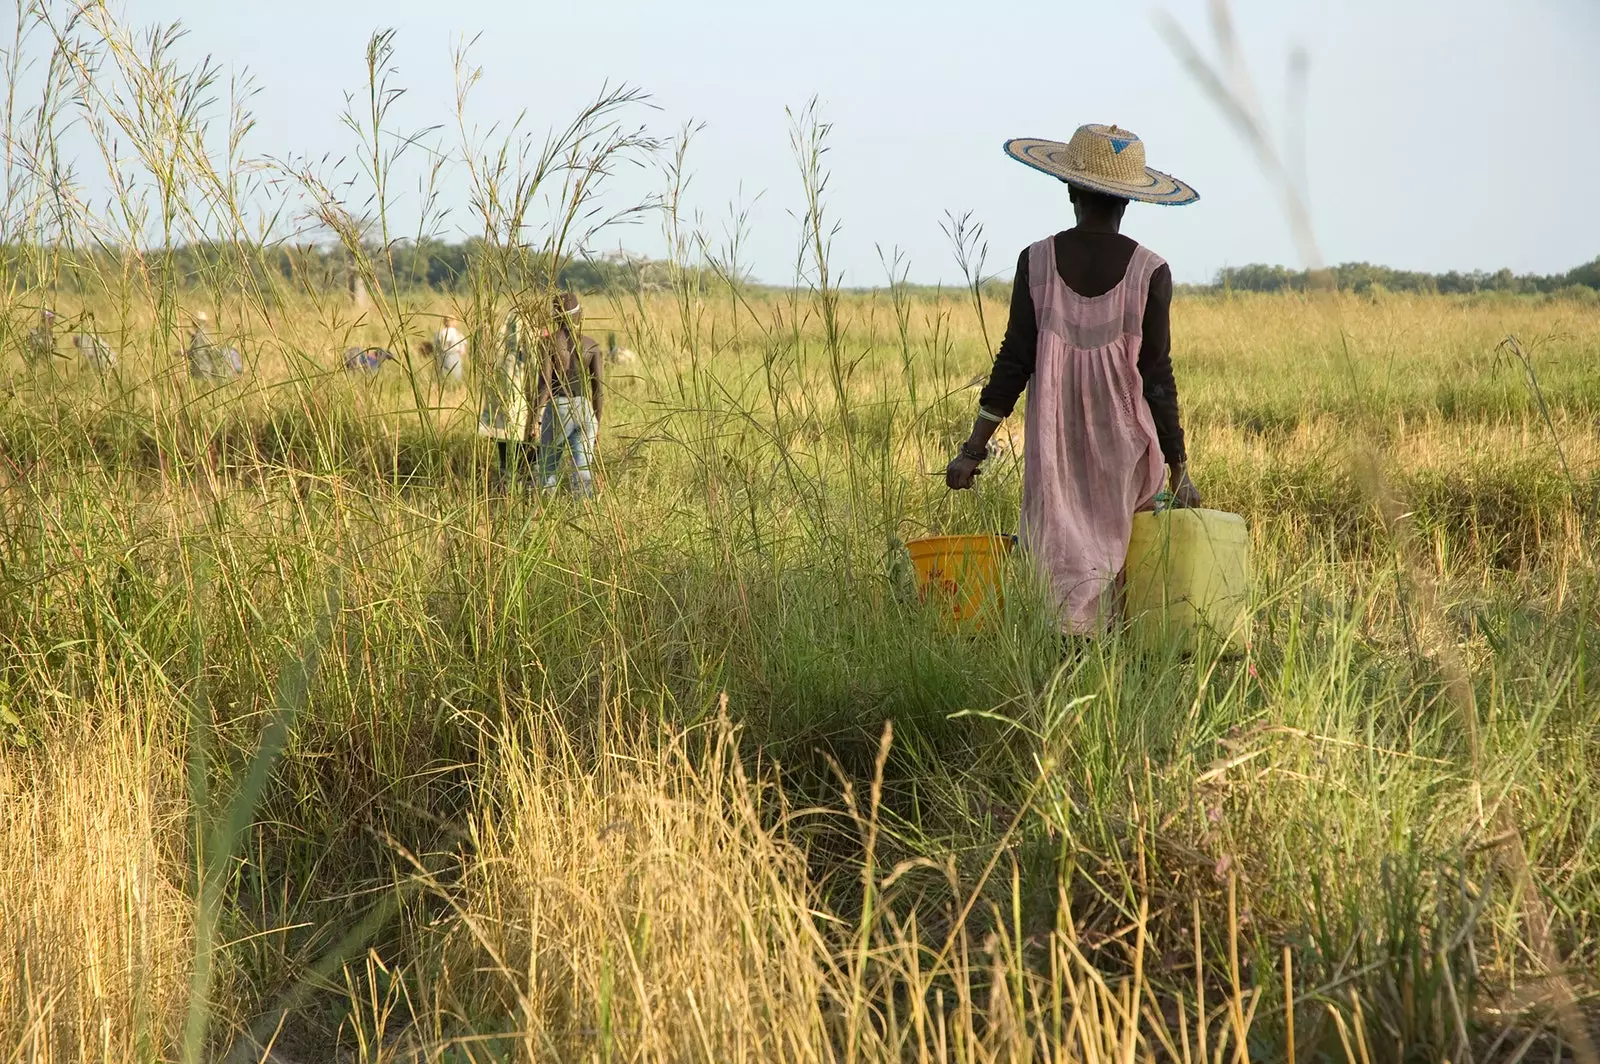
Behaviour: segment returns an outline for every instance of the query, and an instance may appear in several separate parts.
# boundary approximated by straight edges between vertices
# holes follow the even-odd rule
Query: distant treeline
[[[152,283],[165,281],[181,288],[233,287],[248,279],[265,284],[275,282],[326,291],[371,286],[403,292],[427,289],[445,293],[468,290],[478,278],[494,286],[545,284],[552,273],[550,256],[471,239],[456,244],[435,240],[364,246],[359,253],[340,246],[275,244],[199,243],[126,255],[118,249],[42,247],[13,244],[0,248],[0,270],[26,287],[73,291],[99,290],[118,277],[137,275]],[[649,289],[667,283],[670,274],[664,263],[615,254],[609,256],[569,258],[555,271],[558,283],[580,291]]]
[[[462,292],[481,282],[494,287],[545,284],[551,274],[549,257],[472,238],[456,244],[432,239],[363,246],[359,254],[338,245],[199,243],[129,256],[114,248],[73,249],[12,244],[0,247],[1,280],[20,281],[24,287],[87,291],[103,289],[113,278],[137,274],[151,281],[164,279],[182,288],[233,287],[245,278],[325,291],[375,284],[386,290]],[[1297,291],[1332,288],[1360,293],[1374,291],[1458,294],[1491,292],[1533,294],[1580,288],[1600,291],[1600,258],[1562,274],[1542,275],[1484,271],[1433,273],[1399,270],[1368,263],[1346,263],[1316,272],[1255,263],[1220,270],[1212,284],[1180,285],[1179,290],[1192,293]],[[556,272],[558,284],[580,291],[634,291],[661,288],[671,283],[673,272],[667,263],[613,252],[604,256],[568,258]],[[1009,277],[994,277],[983,283],[984,296],[1003,300],[1009,297]],[[691,283],[713,284],[710,270],[691,270]],[[916,292],[949,291],[949,286],[916,286]]]
[[[1577,287],[1600,290],[1600,256],[1590,262],[1560,275],[1516,274],[1506,268],[1493,273],[1484,271],[1433,273],[1399,270],[1363,262],[1341,264],[1322,271],[1292,270],[1282,266],[1255,264],[1221,269],[1212,285],[1183,286],[1192,291],[1245,291],[1266,292],[1330,288],[1361,293],[1377,289],[1400,292],[1459,294],[1498,292],[1518,294],[1549,293]]]

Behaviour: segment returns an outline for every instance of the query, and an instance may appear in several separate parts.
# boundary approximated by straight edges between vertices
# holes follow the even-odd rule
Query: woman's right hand
[[[947,466],[945,474],[947,487],[952,490],[963,490],[970,489],[980,471],[981,461],[958,454]]]
[[[1172,467],[1169,484],[1174,508],[1198,508],[1202,506],[1202,499],[1198,489],[1190,478],[1185,465]]]

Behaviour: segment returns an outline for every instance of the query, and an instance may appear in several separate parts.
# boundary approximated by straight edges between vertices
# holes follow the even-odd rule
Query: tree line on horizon
[[[568,258],[555,265],[547,254],[470,239],[455,243],[432,239],[364,245],[358,254],[339,244],[247,244],[223,242],[196,242],[165,249],[142,249],[133,254],[109,247],[72,248],[14,243],[0,246],[0,284],[9,289],[88,293],[103,288],[110,278],[135,276],[148,285],[170,284],[177,289],[232,288],[246,278],[266,288],[281,285],[323,292],[364,288],[374,281],[381,289],[406,293],[427,290],[445,293],[470,291],[475,271],[488,272],[498,283],[516,287],[539,287],[551,282],[579,291],[649,289],[666,285],[673,274],[666,263],[626,254]]]
[[[1378,290],[1433,294],[1473,294],[1483,292],[1522,294],[1552,293],[1574,288],[1600,290],[1600,256],[1567,272],[1555,274],[1514,274],[1509,268],[1496,271],[1451,271],[1440,273],[1401,270],[1365,262],[1344,263],[1318,271],[1294,270],[1280,265],[1252,264],[1220,269],[1211,284],[1178,286],[1183,289],[1208,292],[1247,291],[1258,292],[1301,291],[1330,288],[1360,293]]]
[[[404,292],[430,290],[445,293],[469,290],[474,272],[492,257],[494,274],[511,284],[547,285],[552,272],[549,259],[535,252],[497,246],[475,237],[455,243],[434,239],[397,241],[386,247],[374,244],[361,249],[368,269],[358,269],[356,256],[340,245],[194,243],[128,255],[115,248],[70,249],[14,243],[0,247],[0,282],[11,288],[87,291],[104,286],[107,277],[127,274],[131,266],[151,282],[163,280],[179,288],[201,288],[238,283],[241,268],[257,280],[325,291],[356,287],[358,276],[374,276],[382,287]],[[1195,293],[1304,291],[1329,288],[1360,293],[1376,290],[1434,294],[1538,294],[1573,289],[1600,290],[1600,256],[1561,274],[1515,274],[1510,270],[1431,273],[1396,269],[1364,262],[1343,263],[1316,272],[1258,263],[1220,269],[1210,284],[1179,284],[1179,292]],[[651,290],[666,287],[686,273],[661,261],[621,252],[595,257],[576,257],[562,262],[554,272],[557,284],[582,292]],[[1001,300],[1009,297],[1010,279],[996,276],[982,283],[985,294]],[[710,270],[688,269],[689,280],[711,281]],[[908,285],[919,290],[946,286]]]

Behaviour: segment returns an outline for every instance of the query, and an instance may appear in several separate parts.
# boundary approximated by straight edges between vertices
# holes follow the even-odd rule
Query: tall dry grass
[[[394,171],[395,38],[373,39],[353,184],[245,154],[246,109],[207,110],[217,75],[173,62],[170,34],[129,35],[100,9],[24,5],[17,25],[50,60],[43,104],[9,104],[4,327],[9,384],[0,417],[0,660],[6,811],[0,915],[12,982],[0,990],[0,1049],[11,1059],[423,1059],[1494,1060],[1559,1055],[1573,1040],[1551,1000],[1587,1008],[1600,946],[1593,524],[1600,485],[1595,307],[1578,302],[1338,295],[1195,298],[1177,304],[1178,368],[1196,476],[1211,502],[1251,520],[1258,570],[1252,649],[1241,661],[1110,638],[1064,661],[1047,617],[1017,586],[1003,623],[973,638],[948,631],[916,604],[901,545],[923,531],[1011,530],[1019,501],[1016,455],[998,458],[972,497],[950,496],[934,476],[967,423],[999,307],[978,282],[951,294],[910,289],[892,252],[886,289],[844,293],[830,271],[825,122],[815,107],[792,116],[804,246],[793,288],[745,284],[737,233],[719,244],[682,204],[692,153],[684,134],[671,146],[659,204],[674,255],[668,289],[587,296],[594,331],[616,330],[642,361],[614,380],[597,503],[490,493],[473,385],[440,384],[413,358],[369,381],[341,373],[337,353],[362,342],[406,352],[447,309],[466,319],[481,366],[504,310],[544,300],[543,264],[581,251],[588,223],[652,206],[605,201],[607,175],[656,148],[630,91],[609,92],[549,137],[475,127],[467,56],[449,149],[472,171],[472,209],[488,248],[467,288],[450,296],[397,289],[374,243]],[[269,171],[307,200],[368,291],[366,307],[317,278],[261,270],[259,198]],[[105,375],[69,359],[29,368],[18,348],[45,301],[72,327],[92,321],[122,357]],[[202,305],[247,355],[248,377],[220,388],[184,376],[184,314]],[[51,163],[70,108],[122,181],[113,207],[96,206]],[[207,238],[229,251],[200,279],[175,277],[163,247]],[[963,270],[980,282],[982,238],[969,217],[949,220]]]
[[[37,1061],[151,1059],[175,1039],[183,1012],[193,916],[186,887],[183,780],[170,746],[150,730],[146,706],[132,702],[83,708],[93,718],[28,750],[11,749],[0,768],[0,899],[0,951],[5,967],[0,983],[0,1024],[9,1058]]]

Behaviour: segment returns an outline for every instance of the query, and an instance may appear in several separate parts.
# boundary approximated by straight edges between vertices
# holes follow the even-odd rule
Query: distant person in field
[[[54,330],[56,315],[52,309],[44,308],[40,310],[39,322],[26,336],[23,349],[24,358],[28,365],[35,367],[45,367],[50,365],[56,354]]]
[[[115,369],[118,363],[117,354],[95,330],[93,317],[91,315],[73,338],[73,346],[87,365],[102,374]]]
[[[432,352],[438,377],[446,381],[461,380],[464,370],[464,363],[468,348],[467,341],[459,327],[459,322],[455,317],[446,315],[432,340]]]
[[[618,346],[615,332],[608,332],[607,337],[607,360],[610,364],[618,366],[630,366],[638,363],[638,355],[633,350]]]
[[[347,372],[366,375],[376,375],[387,362],[398,360],[394,354],[380,347],[349,347],[344,353],[342,360],[343,367]]]
[[[515,306],[507,313],[502,326],[499,356],[485,377],[478,432],[495,440],[498,456],[498,474],[501,486],[509,486],[533,469],[534,445],[532,433],[538,428],[533,421],[533,402],[538,383],[533,338],[522,313]]]
[[[1008,155],[1068,184],[1076,226],[1033,244],[1018,257],[1008,327],[985,387],[971,434],[945,472],[951,489],[969,489],[989,453],[989,440],[1027,389],[1020,542],[1048,581],[1067,633],[1094,634],[1115,614],[1115,592],[1127,555],[1134,512],[1153,508],[1165,480],[1174,506],[1200,506],[1201,498],[1189,475],[1171,361],[1170,307],[1173,281],[1166,261],[1118,231],[1129,200],[1174,206],[1194,202],[1199,195],[1180,180],[1146,167],[1144,145],[1136,135],[1116,126],[1084,125],[1065,143],[1027,138],[1006,142]]]
[[[234,347],[219,347],[211,337],[208,330],[210,319],[207,311],[199,310],[191,316],[192,330],[186,353],[190,377],[197,380],[223,381],[235,379],[243,375],[243,362],[241,353]]]
[[[557,489],[562,461],[570,454],[573,468],[571,486],[581,495],[592,494],[592,457],[603,400],[603,357],[597,342],[581,334],[582,306],[575,294],[564,292],[555,296],[546,312],[548,324],[535,330],[517,308],[507,314],[502,333],[502,354],[487,379],[479,427],[480,434],[496,439],[501,482],[506,485],[524,475],[536,477],[541,490]]]
[[[538,452],[541,489],[548,493],[559,487],[562,459],[570,454],[572,466],[570,483],[573,493],[583,498],[593,495],[592,463],[603,406],[603,353],[597,341],[581,332],[583,309],[576,293],[564,292],[554,299],[551,309],[555,327],[545,340],[541,359],[540,404],[543,408]]]

